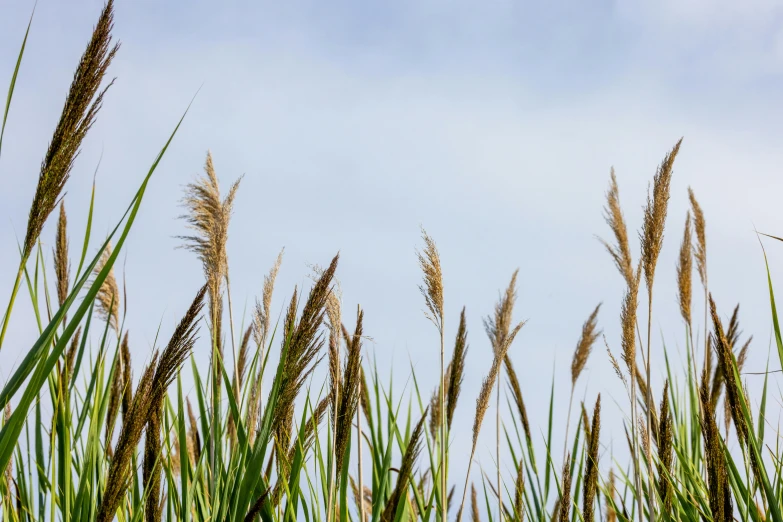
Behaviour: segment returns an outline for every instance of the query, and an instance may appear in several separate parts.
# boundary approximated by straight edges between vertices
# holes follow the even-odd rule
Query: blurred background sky
[[[770,348],[770,314],[762,251],[753,229],[783,235],[780,207],[783,124],[783,3],[777,0],[541,1],[404,0],[384,3],[339,0],[334,2],[117,1],[114,34],[123,44],[108,74],[117,77],[66,186],[72,253],[80,249],[94,172],[99,162],[92,252],[116,223],[191,98],[199,91],[180,131],[155,174],[116,272],[128,286],[127,325],[137,372],[151,352],[158,327],[166,340],[203,280],[200,264],[176,237],[186,232],[179,207],[183,186],[201,173],[208,148],[224,187],[243,174],[228,244],[236,325],[245,321],[280,248],[286,247],[273,307],[282,309],[296,284],[309,286],[310,264],[326,265],[338,250],[346,321],[351,329],[357,303],[366,310],[367,357],[376,358],[383,377],[394,371],[395,393],[409,392],[411,363],[428,395],[437,382],[438,340],[434,327],[424,318],[415,248],[421,246],[420,224],[436,239],[444,266],[448,345],[452,344],[461,307],[467,306],[470,352],[454,443],[456,456],[469,449],[474,399],[492,358],[482,324],[516,267],[520,269],[516,318],[529,320],[510,352],[519,373],[535,434],[545,431],[550,385],[555,382],[555,448],[560,448],[570,385],[570,361],[585,318],[602,301],[599,323],[613,352],[620,353],[619,312],[624,288],[621,278],[596,236],[611,237],[601,214],[611,166],[616,168],[625,215],[631,231],[639,229],[647,187],[662,157],[681,136],[685,138],[675,168],[664,247],[657,270],[653,324],[654,387],[659,396],[663,373],[663,343],[675,360],[683,357],[685,331],[677,304],[675,266],[691,185],[706,213],[710,286],[724,316],[739,302],[742,330],[756,336],[746,370],[763,371]],[[101,1],[38,1],[9,116],[0,165],[0,300],[8,300],[40,164],[75,68],[101,8]],[[628,403],[600,340],[576,391],[590,405],[601,392],[605,402],[602,458],[625,453],[621,420]],[[5,92],[34,2],[5,0],[0,3],[0,86]],[[0,379],[6,379],[37,336],[32,308],[23,287],[0,359]],[[479,462],[493,466],[494,427],[487,421],[479,449]],[[783,244],[767,240],[773,279],[782,277]],[[48,256],[55,236],[53,218],[41,236]],[[208,345],[202,338],[195,357],[206,368]],[[466,461],[457,458],[451,476],[460,483]],[[761,377],[748,376],[751,391],[761,386]],[[702,318],[702,304],[695,302],[694,317]]]

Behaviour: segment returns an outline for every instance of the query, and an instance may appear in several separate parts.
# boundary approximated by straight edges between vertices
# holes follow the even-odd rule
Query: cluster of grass
[[[223,196],[209,155],[204,176],[186,187],[183,202],[191,234],[180,239],[202,262],[205,280],[178,324],[134,380],[129,335],[124,326],[123,296],[112,270],[142,203],[147,185],[168,145],[164,146],[119,221],[91,258],[91,212],[78,256],[71,256],[67,218],[61,194],[82,142],[100,110],[106,72],[119,46],[112,44],[112,0],[103,9],[77,70],[42,165],[10,299],[2,320],[0,350],[21,288],[26,288],[37,320],[38,338],[0,392],[0,406],[5,412],[0,435],[0,504],[3,520],[123,521],[198,520],[377,522],[456,520],[571,522],[654,520],[783,522],[783,463],[778,434],[766,434],[767,376],[758,407],[753,407],[739,377],[750,342],[740,343],[737,310],[725,326],[708,289],[705,218],[693,193],[680,250],[677,278],[688,358],[680,374],[674,375],[668,361],[651,361],[652,295],[667,215],[670,182],[679,141],[658,167],[644,213],[639,261],[634,262],[613,172],[604,213],[614,237],[606,246],[626,284],[619,360],[608,350],[618,377],[624,383],[630,412],[625,423],[630,462],[601,462],[601,398],[577,412],[574,433],[570,433],[574,390],[594,346],[601,337],[597,321],[600,304],[586,320],[571,365],[571,398],[567,419],[553,419],[551,395],[544,454],[535,453],[522,390],[508,350],[524,323],[514,321],[517,272],[484,324],[494,353],[476,402],[467,476],[449,476],[451,428],[460,397],[468,342],[463,309],[452,346],[447,330],[441,260],[435,243],[425,232],[419,258],[426,311],[440,338],[440,378],[431,396],[413,374],[413,390],[406,403],[364,358],[363,310],[357,309],[352,329],[345,327],[336,277],[338,257],[316,272],[309,292],[294,291],[281,322],[272,322],[270,306],[282,253],[268,274],[248,327],[235,330],[226,244],[237,180]],[[496,404],[496,474],[483,473],[477,484],[470,472],[482,425],[494,397]],[[692,314],[693,260],[704,292],[704,333],[696,334]],[[40,242],[41,230],[59,204],[56,241],[49,263]],[[210,342],[211,362],[205,373],[189,357],[199,333]],[[564,423],[567,440],[561,460],[552,446],[553,425]],[[665,366],[668,379],[656,396],[649,382],[653,365]],[[776,345],[783,364],[783,348],[770,280],[769,284]],[[189,358],[194,396],[184,395],[180,372]],[[311,374],[319,363],[328,368],[321,391],[312,388]],[[7,96],[0,148],[24,45]],[[648,300],[646,323],[636,316],[641,289]],[[505,379],[510,414],[501,417],[501,390]],[[514,481],[503,481],[501,465],[516,470]],[[740,451],[727,450],[728,437],[736,437]],[[268,366],[270,352],[279,350],[279,363]]]

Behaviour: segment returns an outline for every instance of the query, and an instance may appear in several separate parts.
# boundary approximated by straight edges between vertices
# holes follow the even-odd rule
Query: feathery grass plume
[[[98,508],[97,521],[102,522],[111,522],[115,517],[115,513],[128,486],[130,471],[130,462],[140,439],[150,407],[152,388],[158,356],[156,352],[142,375],[137,387],[133,403],[129,413],[128,422],[123,423],[119,438],[114,451],[114,456],[111,462],[102,498]]]
[[[188,447],[192,464],[195,465],[199,460],[201,453],[201,444],[197,421],[189,398],[186,399],[187,412],[189,423],[189,429],[187,434],[188,442]]]
[[[440,371],[438,388],[439,392],[440,416],[440,434],[439,455],[440,465],[444,472],[440,474],[440,494],[441,520],[447,520],[446,492],[447,484],[447,429],[444,404],[445,404],[445,348],[444,325],[444,296],[443,275],[440,257],[435,242],[422,227],[421,232],[425,247],[423,252],[417,251],[417,256],[423,275],[423,284],[418,287],[424,298],[427,309],[424,314],[435,326],[438,331],[440,339]]]
[[[161,468],[160,461],[161,443],[160,439],[162,407],[149,412],[150,416],[146,426],[145,444],[142,469],[144,492],[146,496],[145,507],[145,521],[150,522],[160,522],[162,518],[161,491]]]
[[[112,328],[119,334],[119,319],[120,297],[119,289],[114,274],[114,269],[112,267],[100,288],[96,297],[98,314],[103,320],[107,320]],[[99,262],[95,265],[94,274],[97,275],[102,271],[112,254],[113,249],[110,242],[102,253]]]
[[[132,370],[131,355],[129,347],[128,332],[126,331],[120,347],[120,351],[122,362],[123,389],[122,404],[122,417],[124,422],[130,409],[132,402]]]
[[[663,508],[665,513],[672,513],[672,508],[673,487],[669,477],[671,473],[671,469],[673,458],[673,422],[669,409],[668,386],[668,380],[666,380],[664,385],[662,401],[660,407],[660,420],[657,439],[658,457],[658,488]]]
[[[336,426],[337,411],[341,395],[342,383],[342,377],[340,369],[340,340],[343,334],[342,330],[343,328],[341,310],[341,297],[338,289],[333,288],[330,292],[325,304],[326,315],[328,320],[329,334],[328,354],[329,374],[329,395],[331,403],[332,421],[333,430]],[[346,335],[346,343],[350,348],[351,342]]]
[[[53,251],[54,263],[57,285],[58,305],[62,306],[68,296],[70,269],[70,263],[68,253],[67,217],[63,202],[61,202],[55,244]]]
[[[689,187],[688,193],[694,220],[694,229],[696,237],[696,245],[694,249],[694,256],[696,260],[696,267],[702,283],[706,288],[707,284],[706,229],[706,222],[703,211],[695,197],[693,190]]]
[[[571,494],[571,477],[570,468],[571,456],[569,452],[567,456],[562,469],[562,492],[559,503],[560,507],[558,517],[558,522],[570,522]]]
[[[259,515],[264,504],[271,490],[268,487],[256,500],[249,510],[244,519],[244,522],[254,522]]]
[[[638,294],[641,271],[637,269],[631,284],[628,287],[623,301],[621,310],[622,352],[622,360],[626,365],[632,385],[635,381],[636,362],[636,330],[635,332],[638,304]]]
[[[691,216],[689,211],[686,216],[686,220],[679,255],[677,266],[678,294],[681,314],[689,329],[692,323],[691,316],[692,290],[692,253],[693,249],[692,240]]]
[[[650,402],[649,396],[650,398],[649,388],[645,376],[637,364],[636,369],[636,374],[637,384],[639,388],[639,394],[641,397],[641,402],[644,408],[645,417],[649,413],[653,422],[652,431],[653,438],[657,439],[657,425],[658,415],[654,403]]]
[[[601,334],[601,331],[597,329],[597,316],[601,306],[600,302],[582,326],[582,332],[574,353],[571,366],[571,370],[572,386],[574,386],[585,366],[595,342]]]
[[[487,317],[484,321],[485,330],[490,340],[493,351],[498,352],[504,344],[512,324],[513,310],[517,296],[516,289],[516,283],[519,270],[517,269],[513,273],[508,286],[495,305],[494,317]],[[496,393],[496,453],[497,459],[496,472],[496,485],[498,501],[498,516],[501,517],[503,509],[500,457],[500,435],[501,431],[500,412],[500,385],[498,381]]]
[[[566,435],[564,443],[564,449],[563,451],[564,457],[567,450],[568,439],[567,435],[569,430],[575,386],[579,377],[585,366],[597,338],[601,335],[601,331],[597,330],[597,316],[602,303],[599,303],[583,325],[581,335],[574,352],[571,365],[571,391],[565,431]]]
[[[352,422],[358,407],[361,383],[361,372],[360,374],[362,344],[363,322],[364,312],[357,307],[356,327],[348,351],[342,374],[343,387],[339,406],[337,410],[335,437],[335,458],[337,469],[342,469],[346,455],[346,451],[352,427]]]
[[[560,514],[562,502],[560,496],[558,496],[555,501],[550,518],[550,522],[560,522]]]
[[[212,347],[213,382],[212,403],[213,411],[219,412],[222,385],[221,370],[223,363],[222,328],[223,306],[223,282],[228,282],[228,263],[226,247],[230,218],[232,213],[234,200],[241,178],[237,180],[231,185],[225,198],[221,199],[220,189],[211,154],[207,152],[204,170],[206,174],[186,186],[182,204],[187,213],[179,217],[186,221],[187,227],[193,231],[193,235],[178,237],[184,241],[183,247],[195,253],[201,262],[209,293],[209,306]],[[216,432],[210,441],[211,448],[215,442]],[[233,330],[231,338],[233,344]]]
[[[440,427],[441,412],[440,407],[440,390],[437,388],[433,390],[429,405],[429,426],[430,434],[433,440],[437,440],[438,434]]]
[[[444,308],[443,285],[443,277],[441,263],[438,251],[434,241],[422,228],[422,238],[425,244],[425,249],[421,252],[417,252],[418,261],[423,274],[423,284],[418,287],[424,298],[427,309],[426,315],[435,325],[441,332],[443,327]]]
[[[76,358],[80,344],[82,329],[80,325],[73,337],[72,337],[70,346],[66,354],[66,367],[69,380],[73,379],[73,375]]]
[[[482,423],[488,407],[494,385],[500,371],[500,367],[505,358],[514,339],[525,323],[524,321],[517,324],[509,333],[505,338],[503,344],[495,351],[492,365],[488,374],[485,378],[482,384],[479,395],[476,401],[476,408],[472,433],[472,447],[469,459],[462,499],[457,518],[457,522],[461,520],[462,513],[464,506],[470,474],[470,471],[475,454],[479,435]]]
[[[25,239],[23,245],[23,262],[28,259],[46,221],[56,205],[68,179],[76,157],[79,153],[84,138],[93,124],[102,105],[103,97],[110,85],[98,92],[106,72],[118,49],[120,44],[112,45],[112,35],[114,8],[113,0],[109,0],[104,6],[88,44],[76,70],[59,120],[42,163],[36,190],[29,214]]]
[[[248,410],[249,441],[255,441],[255,433],[261,412],[261,401],[263,394],[263,362],[266,356],[267,340],[271,326],[271,306],[276,278],[283,260],[284,249],[281,249],[274,264],[264,279],[261,300],[256,299],[255,309],[253,319],[253,333],[255,342],[260,349],[260,364],[253,384],[251,388],[250,406]]]
[[[478,504],[477,491],[475,487],[475,484],[471,484],[471,522],[481,522],[481,519]]]
[[[609,358],[613,368],[616,374],[623,384],[625,388],[627,393],[629,393],[627,380],[625,376],[620,367],[619,363],[612,353],[604,336],[604,341],[606,348],[607,354]]]
[[[517,296],[516,289],[516,283],[519,271],[518,269],[513,272],[510,282],[505,291],[495,305],[494,316],[483,319],[485,330],[490,340],[493,351],[497,352],[504,343],[509,334],[511,328],[513,311]]]
[[[630,381],[631,424],[635,423],[637,398],[636,389],[636,340],[635,331],[637,318],[638,300],[638,293],[642,268],[640,264],[631,278],[627,279],[628,285],[621,309],[621,332],[622,358],[627,368]],[[633,429],[633,442],[631,446],[632,460],[634,468],[634,481],[636,491],[641,491],[641,482],[638,453],[639,446],[637,432]],[[641,496],[637,495],[637,508],[641,522],[643,512]],[[612,356],[613,362],[616,366],[616,362]]]
[[[531,431],[525,404],[523,398],[520,384],[515,370],[510,358],[507,354],[504,360],[504,362],[509,387],[511,390],[517,410],[526,438],[530,443],[531,439]]]
[[[724,332],[722,324],[717,312],[714,300],[710,294],[709,298],[710,310],[713,323],[715,345],[718,356],[718,365],[723,375],[728,400],[730,404],[732,416],[740,443],[744,445],[747,439],[748,433],[748,427],[745,421],[741,408],[741,401],[745,400],[739,385],[736,380],[734,370],[735,362],[733,352]]]
[[[122,400],[123,394],[123,383],[124,385],[122,360],[119,355],[115,360],[108,400],[108,406],[106,416],[105,441],[105,446],[108,454],[111,455],[111,447],[115,424]]]
[[[651,342],[653,290],[654,275],[662,245],[670,195],[670,185],[673,172],[673,165],[683,139],[681,138],[666,156],[659,167],[654,177],[653,184],[652,199],[648,191],[647,203],[644,209],[644,216],[642,228],[640,233],[641,251],[641,265],[643,269],[648,295],[648,314],[646,356],[646,372],[648,384],[646,397],[647,407],[647,435],[649,439],[654,424],[652,416],[653,408],[652,392],[649,384],[651,373]],[[649,513],[654,517],[655,495],[648,495]],[[648,460],[648,473],[651,478],[653,474],[653,462]]]
[[[311,290],[298,322],[295,318],[296,310],[296,291],[287,312],[285,327],[286,335],[283,341],[284,359],[277,405],[274,412],[272,422],[273,430],[278,442],[284,448],[289,447],[293,421],[294,402],[305,381],[312,371],[316,357],[324,343],[322,336],[318,330],[324,319],[326,304],[339,258],[339,253],[332,260],[329,266],[322,274]]]
[[[616,490],[615,485],[615,481],[614,468],[610,468],[608,482],[608,487],[609,493],[606,497],[606,518],[607,522],[617,522],[617,513],[614,507],[616,501],[615,498]]]
[[[641,259],[648,293],[652,292],[654,276],[657,260],[661,250],[670,194],[670,185],[673,172],[673,165],[682,141],[682,137],[666,156],[660,165],[654,177],[652,199],[648,193],[647,203],[644,209],[644,217],[640,238],[642,250]]]
[[[369,425],[372,426],[373,422],[372,409],[370,397],[370,390],[363,367],[360,367],[361,378],[362,382],[361,384],[360,403],[362,411]]]
[[[180,237],[184,242],[184,247],[196,254],[202,263],[209,290],[210,310],[214,313],[217,300],[221,299],[222,283],[227,271],[228,264],[226,247],[230,217],[232,213],[234,200],[241,178],[232,184],[225,198],[221,198],[219,183],[214,167],[211,153],[207,152],[205,167],[205,175],[187,185],[182,203],[188,213],[180,217],[185,220],[189,228],[194,231],[194,235]]]
[[[619,190],[614,169],[613,167],[610,172],[610,185],[606,195],[606,205],[604,208],[604,218],[615,236],[616,246],[613,246],[603,239],[599,239],[605,247],[613,259],[617,268],[626,281],[627,285],[631,287],[634,280],[634,274],[627,230],[619,199]]]
[[[464,376],[466,354],[468,350],[465,308],[463,307],[460,318],[452,359],[449,367],[447,383],[446,399],[447,409],[446,413],[447,423],[447,427],[451,428]]]
[[[395,486],[391,494],[381,515],[382,522],[389,522],[393,521],[401,500],[407,489],[412,476],[413,466],[420,450],[420,446],[424,423],[427,417],[427,411],[425,411],[413,431],[403,456],[402,461]]]
[[[256,376],[251,387],[247,417],[248,435],[251,446],[255,438],[257,426],[260,421],[261,409],[261,401],[263,394],[263,364],[266,355],[267,341],[271,325],[271,306],[275,282],[283,258],[284,250],[282,248],[276,260],[269,273],[264,278],[261,300],[256,299],[255,309],[253,319],[253,333],[255,341],[260,350],[260,361]]]
[[[702,383],[700,387],[700,396],[703,406],[701,410],[701,428],[704,444],[705,455],[704,459],[707,470],[708,497],[712,520],[729,522],[733,520],[733,507],[730,488],[723,449],[714,413],[709,407],[708,377],[706,372],[702,372]]]
[[[524,521],[525,516],[524,495],[525,482],[524,473],[524,463],[520,460],[517,466],[517,474],[515,482],[514,509],[514,519],[520,522]]]
[[[719,364],[715,369],[713,373],[711,392],[711,406],[714,411],[716,409],[724,383],[724,378],[723,367]],[[729,347],[733,353],[740,334],[738,317],[739,303],[735,308],[730,319],[728,327],[725,335]],[[714,332],[712,336],[714,341],[715,336]],[[717,341],[712,344],[717,346]],[[739,370],[739,361],[738,368]]]
[[[168,344],[160,356],[156,353],[143,373],[136,390],[131,408],[123,425],[108,472],[103,496],[98,507],[97,522],[109,522],[114,519],[117,510],[130,481],[130,462],[151,412],[156,411],[161,407],[167,389],[194,346],[197,327],[197,319],[202,309],[204,296],[207,290],[206,285],[200,289],[187,312],[176,328]]]
[[[647,427],[644,415],[639,415],[637,419],[637,427],[640,438],[641,445],[647,460],[651,460],[652,457],[651,448],[650,434]]]
[[[285,249],[281,249],[276,260],[269,273],[264,278],[261,300],[256,299],[256,304],[254,316],[254,332],[255,342],[262,348],[265,346],[267,337],[271,326],[271,306],[274,289],[275,281],[281,265]]]
[[[706,236],[706,222],[703,211],[695,197],[693,190],[689,186],[688,191],[694,222],[694,229],[696,237],[696,245],[694,249],[694,255],[696,262],[696,266],[704,291],[704,328],[705,356],[704,366],[707,367],[711,353],[709,344],[708,325],[708,315],[709,311],[708,296],[709,292],[708,288],[707,265]]]
[[[591,434],[589,438],[588,451],[586,458],[585,466],[583,490],[583,518],[584,522],[592,522],[595,520],[594,513],[594,505],[598,479],[598,455],[600,431],[600,415],[601,397],[599,393],[595,407],[592,422]]]
[[[581,413],[583,429],[585,434],[585,442],[589,447],[591,439],[591,423],[589,418],[583,400],[581,403]]]

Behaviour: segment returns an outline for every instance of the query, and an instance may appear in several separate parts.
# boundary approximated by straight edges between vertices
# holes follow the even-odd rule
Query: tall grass
[[[768,373],[756,408],[744,389],[741,372],[750,344],[740,340],[737,308],[727,324],[707,285],[706,220],[692,189],[677,264],[677,287],[688,356],[677,374],[663,349],[664,360],[651,360],[652,285],[662,245],[678,142],[658,167],[644,214],[639,261],[634,263],[614,170],[606,197],[605,217],[615,240],[605,244],[625,283],[620,340],[605,340],[615,370],[627,393],[625,434],[631,460],[624,463],[609,460],[601,450],[605,432],[600,394],[572,412],[575,386],[600,336],[598,304],[584,323],[572,358],[569,407],[565,418],[554,417],[554,382],[550,392],[544,451],[536,452],[521,383],[513,365],[521,356],[511,348],[525,321],[514,321],[517,271],[484,323],[492,350],[476,402],[461,399],[468,340],[465,308],[453,323],[445,321],[444,293],[448,264],[426,232],[418,259],[427,314],[438,332],[439,377],[427,383],[411,372],[413,387],[402,395],[380,374],[365,346],[364,310],[344,314],[337,280],[339,256],[316,270],[311,287],[292,290],[283,318],[273,322],[271,304],[282,251],[266,277],[248,327],[235,331],[226,243],[238,180],[223,196],[211,155],[206,156],[205,175],[186,187],[183,199],[185,224],[194,232],[182,240],[202,264],[205,280],[193,285],[194,300],[177,325],[163,324],[154,351],[134,380],[124,297],[113,271],[157,166],[179,127],[179,122],[110,233],[96,249],[92,231],[92,199],[82,245],[74,254],[62,192],[82,141],[97,116],[106,87],[100,86],[118,46],[112,44],[112,1],[106,3],[76,73],[62,115],[44,157],[2,331],[6,332],[22,284],[28,289],[38,337],[0,391],[0,407],[4,412],[0,438],[0,505],[3,520],[122,521],[197,520],[387,522],[461,520],[467,507],[472,522],[683,521],[783,522],[783,462],[779,434],[767,432]],[[473,407],[472,447],[465,477],[449,478],[450,461],[465,458],[448,450],[458,431],[451,426],[457,408]],[[472,464],[495,392],[495,469],[476,474]],[[703,363],[694,344],[693,259],[704,291],[705,329]],[[58,203],[60,207],[55,246],[49,258],[41,245],[40,233]],[[189,355],[201,335],[210,346],[210,366],[200,369]],[[768,276],[772,322],[781,365],[783,348],[772,283]],[[648,298],[646,343],[637,308],[643,276]],[[10,82],[0,139],[5,130],[27,32]],[[554,458],[553,430],[565,425],[563,460]],[[667,373],[663,388],[657,395],[650,378],[653,364]],[[329,366],[325,383],[313,379],[318,364]],[[191,395],[185,395],[182,382],[185,374],[195,383]],[[509,397],[507,411],[499,398],[505,384]],[[739,442],[739,451],[729,451],[729,439]],[[449,361],[447,341],[455,335]],[[500,471],[513,468],[511,481]]]

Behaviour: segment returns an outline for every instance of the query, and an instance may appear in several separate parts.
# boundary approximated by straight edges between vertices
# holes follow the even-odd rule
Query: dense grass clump
[[[162,344],[134,379],[130,334],[125,327],[124,293],[114,277],[114,266],[141,207],[149,181],[179,126],[161,150],[121,218],[91,257],[92,202],[86,231],[75,235],[69,229],[63,190],[82,142],[97,117],[108,85],[104,78],[119,45],[112,43],[113,2],[107,1],[77,68],[60,118],[42,162],[10,298],[2,319],[0,350],[23,282],[28,288],[40,335],[0,389],[0,408],[4,413],[0,437],[0,511],[4,520],[121,521],[159,520],[382,522],[463,520],[496,522],[703,521],[783,522],[783,456],[778,433],[767,433],[767,378],[757,406],[750,401],[741,376],[751,340],[741,340],[737,307],[726,324],[708,287],[706,220],[692,189],[677,261],[677,287],[688,357],[678,375],[666,360],[651,360],[651,333],[656,269],[665,235],[671,180],[682,139],[667,153],[654,175],[644,212],[638,261],[633,259],[616,176],[612,170],[604,213],[613,239],[604,243],[624,282],[619,350],[606,349],[626,392],[625,438],[630,456],[628,462],[612,462],[602,452],[601,394],[572,412],[575,387],[601,334],[598,304],[586,318],[571,363],[568,417],[554,419],[551,396],[544,451],[536,453],[524,397],[509,349],[525,323],[515,319],[517,271],[483,323],[492,349],[478,397],[460,400],[469,340],[464,307],[458,319],[444,305],[444,265],[434,239],[422,230],[423,249],[418,253],[426,315],[439,334],[440,375],[429,393],[413,374],[410,396],[398,397],[366,359],[364,310],[344,311],[337,278],[339,255],[316,271],[311,288],[294,288],[282,318],[275,324],[270,307],[283,251],[269,271],[247,327],[236,331],[226,245],[238,179],[222,194],[211,155],[206,156],[205,175],[185,187],[183,220],[192,233],[179,239],[201,262],[205,280],[194,286],[192,303],[177,325],[162,325]],[[449,476],[450,462],[464,457],[449,452],[456,408],[475,408],[466,476]],[[493,398],[496,429],[494,469],[477,474],[471,466]],[[43,252],[40,232],[59,203],[56,237],[51,259]],[[199,369],[190,355],[199,336],[210,342],[209,367]],[[783,349],[772,284],[768,281],[776,345],[783,365]],[[652,367],[664,368],[667,377],[661,391],[651,385]],[[553,426],[565,425],[564,450],[552,447]],[[704,335],[695,335],[694,308],[704,305]],[[5,126],[25,43],[9,88],[2,132]],[[703,303],[693,303],[693,269],[703,288]],[[312,382],[317,365],[327,367],[324,383]],[[195,383],[190,397],[183,392],[182,372]],[[639,300],[647,297],[647,320],[638,313]],[[85,237],[75,256],[69,237]],[[502,415],[501,389],[508,393],[508,414]],[[726,449],[730,437],[739,442],[737,452]],[[280,353],[276,368],[269,364],[271,353]],[[514,469],[507,481],[501,469]]]

